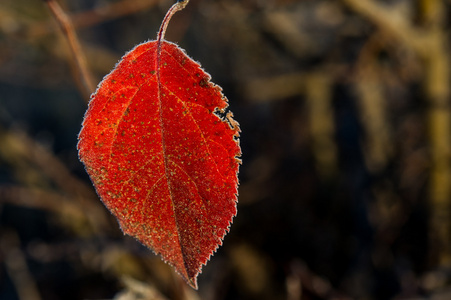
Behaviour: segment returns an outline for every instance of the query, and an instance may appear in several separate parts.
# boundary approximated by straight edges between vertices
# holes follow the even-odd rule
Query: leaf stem
[[[189,1],[190,0],[179,0],[174,4],[173,4],[166,14],[163,20],[157,35],[157,41],[159,46],[164,39],[165,33],[169,22],[172,17],[176,12],[181,10],[185,8]]]

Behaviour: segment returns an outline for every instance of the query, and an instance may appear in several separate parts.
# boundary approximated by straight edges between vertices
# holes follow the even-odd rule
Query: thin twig
[[[69,17],[63,10],[59,4],[54,0],[44,0],[48,6],[53,15],[55,19],[58,23],[63,33],[67,39],[77,68],[76,72],[77,76],[81,82],[83,90],[81,91],[86,101],[89,101],[89,96],[95,89],[95,85],[90,72],[87,66],[86,60],[77,37],[74,27]]]

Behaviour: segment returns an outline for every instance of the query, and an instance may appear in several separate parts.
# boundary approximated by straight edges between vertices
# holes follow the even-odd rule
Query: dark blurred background
[[[66,39],[44,1],[1,0],[0,8],[0,299],[10,300],[73,299],[202,299],[206,300],[247,299],[366,299],[451,299],[451,200],[450,19],[450,0],[191,0],[185,10],[176,14],[169,25],[166,39],[176,42],[211,74],[214,82],[221,86],[241,127],[242,164],[240,171],[238,214],[223,244],[199,276],[199,291],[190,290],[157,256],[130,237],[123,236],[115,220],[100,202],[77,156],[76,143],[87,101]],[[89,70],[97,82],[110,71],[124,53],[143,41],[154,39],[164,14],[173,2],[168,0],[57,1],[70,17],[78,35]]]

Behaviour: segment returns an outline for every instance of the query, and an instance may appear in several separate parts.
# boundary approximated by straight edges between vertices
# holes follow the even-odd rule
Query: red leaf
[[[236,213],[239,158],[238,126],[229,112],[224,119],[218,116],[217,112],[223,113],[228,104],[219,87],[210,82],[210,76],[175,44],[163,40],[160,34],[161,40],[147,42],[137,46],[124,56],[112,72],[106,76],[92,96],[79,137],[78,147],[80,159],[84,164],[103,203],[117,218],[124,233],[132,236],[162,256],[164,260],[173,266],[192,287],[197,288],[197,277],[202,267],[221,243]]]

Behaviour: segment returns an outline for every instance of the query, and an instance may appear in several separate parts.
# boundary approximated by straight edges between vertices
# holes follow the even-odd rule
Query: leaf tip
[[[187,280],[187,284],[193,288],[193,289],[198,290],[197,278],[197,274],[196,276],[192,278],[188,278]]]

